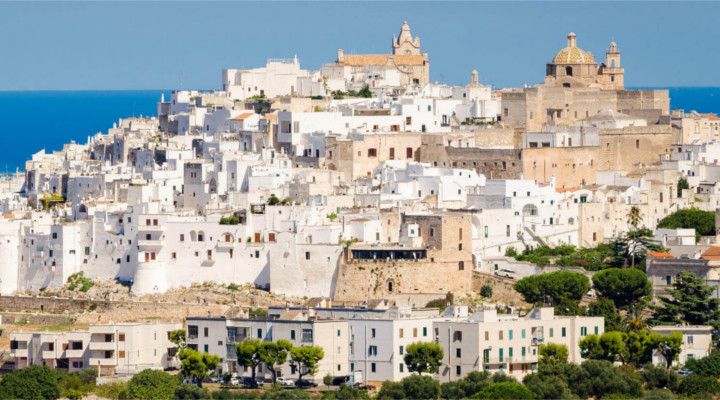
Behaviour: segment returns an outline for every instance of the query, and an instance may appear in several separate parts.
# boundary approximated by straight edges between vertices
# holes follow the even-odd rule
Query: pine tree
[[[698,325],[717,324],[720,316],[720,299],[711,298],[713,290],[710,286],[705,285],[703,279],[697,277],[691,272],[682,271],[673,285],[673,289],[667,290],[671,297],[659,296],[661,305],[654,308],[653,322],[660,324],[677,324],[686,323],[692,325]]]

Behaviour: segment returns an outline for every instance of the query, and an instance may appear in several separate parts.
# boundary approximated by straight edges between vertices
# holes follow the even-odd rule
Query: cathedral
[[[344,54],[343,49],[338,50],[336,63],[323,66],[323,76],[342,77],[348,82],[350,87],[360,87],[366,84],[371,87],[387,86],[391,87],[427,84],[429,83],[429,61],[427,52],[421,52],[419,37],[413,38],[408,23],[404,22],[398,37],[393,37],[392,41],[391,54]]]
[[[598,87],[605,90],[624,89],[623,77],[624,71],[620,64],[620,54],[615,41],[611,42],[606,52],[606,62],[598,65],[593,55],[577,47],[577,38],[573,32],[567,35],[567,46],[558,52],[553,59],[546,67],[545,85],[549,86],[560,85],[564,87]]]

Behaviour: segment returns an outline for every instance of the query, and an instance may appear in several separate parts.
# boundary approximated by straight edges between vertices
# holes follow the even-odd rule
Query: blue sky
[[[478,69],[481,82],[502,88],[542,82],[546,64],[566,43],[567,32],[578,34],[578,46],[602,60],[609,42],[614,39],[621,50],[626,86],[720,86],[719,69],[720,3],[712,2],[391,2],[129,2],[86,2],[16,3],[0,2],[0,48],[3,54],[0,64],[0,90],[135,89],[220,88],[222,68],[250,68],[264,65],[266,59],[299,57],[303,68],[318,69],[322,63],[334,61],[339,47],[347,53],[389,53],[392,35],[397,35],[403,20],[407,20],[414,35],[420,35],[422,50],[429,52],[431,80],[454,84],[467,83],[471,70]]]

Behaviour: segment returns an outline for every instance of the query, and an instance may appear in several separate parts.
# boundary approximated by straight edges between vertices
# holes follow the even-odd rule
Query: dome
[[[558,52],[553,59],[553,63],[565,64],[566,63],[596,63],[593,55],[582,50],[582,49],[575,47],[566,47]]]
[[[567,35],[567,47],[559,51],[555,56],[552,63],[561,64],[588,63],[596,63],[593,55],[584,51],[576,46],[576,36],[573,32]]]

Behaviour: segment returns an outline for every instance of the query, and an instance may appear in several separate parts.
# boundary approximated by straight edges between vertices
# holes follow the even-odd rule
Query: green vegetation
[[[522,384],[515,382],[503,382],[493,384],[487,387],[477,394],[472,398],[485,399],[535,399],[535,394]]]
[[[521,294],[525,302],[538,305],[551,304],[555,307],[555,311],[556,315],[574,315],[583,314],[579,306],[579,302],[582,298],[590,289],[590,283],[588,278],[584,274],[562,270],[549,273],[525,277],[514,284],[514,289]]]
[[[249,317],[252,318],[264,318],[268,317],[268,311],[265,309],[255,308],[257,309],[250,308],[248,312]]]
[[[271,194],[268,199],[267,204],[272,206],[275,205],[279,204],[281,202],[279,198],[274,194]]]
[[[667,367],[671,366],[673,361],[677,360],[682,344],[682,335],[679,331],[667,336],[642,330],[640,331],[622,332],[612,331],[606,332],[599,336],[594,334],[586,336],[579,344],[583,358],[595,360],[605,360],[611,362],[620,362],[638,367],[652,361],[653,350],[659,352],[667,361]]]
[[[444,352],[442,348],[438,343],[432,342],[416,342],[407,346],[403,360],[410,372],[417,372],[418,374],[427,373],[435,373],[438,371],[441,361],[444,356]]]
[[[648,279],[646,273],[637,269],[629,269],[611,268],[600,271],[593,276],[593,285],[599,296],[612,300],[615,306],[621,309],[625,309],[642,300],[651,293],[652,287],[651,283]]]
[[[198,400],[211,398],[207,389],[196,386],[198,385],[188,384],[182,384],[175,389],[174,398],[179,399]]]
[[[260,93],[262,94],[252,96],[247,99],[250,102],[266,102],[268,99],[264,93]]]
[[[67,281],[68,285],[67,290],[74,291],[79,288],[80,291],[85,292],[89,291],[94,285],[92,281],[84,276],[84,272],[82,271],[76,273],[69,276]]]
[[[539,362],[545,364],[554,365],[567,363],[569,354],[567,346],[560,344],[550,343],[540,345],[538,350],[539,356]]]
[[[454,300],[454,295],[450,292],[448,292],[444,298],[432,300],[426,304],[425,308],[438,308],[442,311],[446,308],[448,304],[452,305]]]
[[[333,213],[327,215],[327,218],[331,221],[333,221],[338,218],[338,216],[337,214],[333,212]]]
[[[288,354],[293,347],[292,343],[286,340],[279,340],[276,342],[262,342],[258,347],[257,352],[260,359],[272,373],[273,377],[273,383],[275,383],[277,378],[277,369],[287,361]],[[330,380],[332,383],[332,378],[330,375]]]
[[[654,313],[651,322],[659,324],[680,324],[684,323],[692,325],[712,325],[717,329],[720,324],[720,299],[711,298],[714,289],[705,284],[705,280],[690,272],[682,271],[673,283],[673,289],[668,289],[669,297],[658,295],[659,305],[653,307]]]
[[[678,180],[677,189],[677,196],[678,198],[682,197],[682,190],[685,189],[690,189],[689,185],[687,181],[684,177],[682,177]]]
[[[485,298],[491,298],[493,295],[493,290],[491,286],[487,285],[483,285],[481,288],[480,293],[481,296]]]
[[[248,339],[236,345],[237,364],[251,369],[251,376],[253,384],[255,383],[256,373],[256,368],[263,362],[260,358],[259,350],[261,342],[257,339]]]
[[[290,349],[291,365],[297,366],[298,374],[298,381],[302,380],[303,376],[316,374],[319,367],[319,362],[324,356],[324,352],[322,348],[318,346],[305,346],[301,347],[295,347]]]
[[[322,398],[324,400],[355,400],[370,399],[370,397],[366,391],[351,387],[344,384],[341,384],[338,390],[324,392]]]
[[[130,398],[137,399],[144,399],[161,400],[174,398],[175,390],[181,383],[179,378],[162,371],[146,369],[133,376],[127,385],[127,391]]]
[[[696,241],[699,241],[700,237],[705,236],[711,236],[715,234],[715,213],[712,211],[703,211],[693,207],[693,208],[679,210],[667,216],[658,222],[657,227],[666,229],[689,228],[695,229],[696,235]]]
[[[191,378],[198,382],[201,385],[202,380],[210,375],[221,361],[219,356],[207,353],[200,353],[194,350],[187,348],[183,348],[179,354],[179,358],[181,361],[181,373],[183,377]]]
[[[344,99],[344,92],[343,92],[340,90],[335,90],[337,91],[332,91],[331,94],[333,98],[333,99],[337,100]]]
[[[60,383],[63,374],[48,367],[44,366],[33,365],[19,370],[14,370],[3,376],[0,382],[0,399],[59,399],[61,390]]]
[[[233,215],[234,216],[226,217],[221,217],[220,220],[220,225],[238,225],[240,221],[240,220],[237,216]]]
[[[53,207],[58,203],[64,202],[65,198],[61,195],[53,193],[45,196],[39,200],[43,203],[43,209],[48,209]]]
[[[123,400],[128,398],[128,382],[113,382],[97,386],[95,392],[99,397],[103,398],[119,400]]]
[[[358,97],[368,98],[372,98],[373,94],[368,85],[366,85],[356,93]]]
[[[240,287],[236,284],[234,283],[230,283],[229,285],[228,283],[227,289],[231,290],[232,291],[238,291]]]

